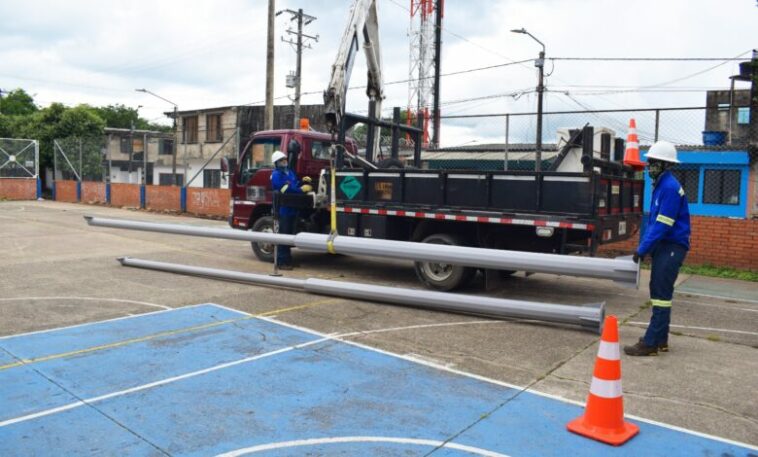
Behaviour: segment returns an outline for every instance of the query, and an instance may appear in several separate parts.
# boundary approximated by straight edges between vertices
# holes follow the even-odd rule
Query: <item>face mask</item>
[[[648,168],[648,172],[652,179],[656,180],[662,174],[665,169],[665,167],[663,163],[657,161],[649,163]]]
[[[286,169],[288,164],[287,161],[283,160],[281,160],[275,163],[276,168],[282,170]]]

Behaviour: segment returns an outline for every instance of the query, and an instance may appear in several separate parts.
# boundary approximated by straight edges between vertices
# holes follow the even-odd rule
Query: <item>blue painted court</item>
[[[202,305],[0,339],[0,455],[153,455],[380,456],[452,456],[617,455],[632,456],[755,455],[754,449],[636,420],[641,433],[619,449],[568,433],[564,425],[583,411],[573,404],[440,369],[214,305]]]

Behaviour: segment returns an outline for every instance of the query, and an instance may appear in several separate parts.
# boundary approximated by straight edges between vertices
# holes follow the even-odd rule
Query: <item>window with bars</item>
[[[159,155],[172,155],[173,153],[173,149],[174,143],[173,139],[161,139],[159,143]]]
[[[172,173],[159,173],[159,185],[172,185]],[[176,178],[176,186],[183,186],[184,176],[183,174],[177,173]]]
[[[198,116],[188,116],[182,118],[183,126],[183,138],[185,143],[197,143],[198,139]]]
[[[699,181],[699,169],[695,168],[696,169],[676,169],[671,171],[672,174],[681,185],[684,190],[688,203],[698,203]]]
[[[223,134],[221,126],[221,122],[222,114],[207,114],[206,117],[206,142],[219,142],[223,141]]]
[[[723,170],[705,169],[704,175],[703,203],[711,204],[740,205],[740,170]]]
[[[221,170],[205,169],[203,172],[203,188],[221,188]]]

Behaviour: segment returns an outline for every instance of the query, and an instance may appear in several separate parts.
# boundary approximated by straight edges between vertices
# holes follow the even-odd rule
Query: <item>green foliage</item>
[[[750,270],[738,269],[730,267],[720,267],[707,264],[702,265],[683,265],[680,270],[680,273],[712,277],[741,280],[745,281],[758,282],[758,270]],[[649,261],[641,264],[642,269],[650,270],[650,266]]]
[[[33,98],[22,89],[16,89],[11,91],[0,99],[0,114],[11,116],[20,116],[32,114],[39,109],[34,103]]]
[[[754,270],[742,270],[729,267],[719,267],[705,264],[707,265],[693,266],[685,265],[679,270],[683,273],[714,277],[733,279],[755,282],[758,282],[758,271]]]
[[[102,107],[93,107],[83,104],[71,108],[59,103],[54,103],[47,107],[39,109],[34,103],[33,98],[22,89],[16,89],[0,100],[0,137],[36,139],[40,144],[40,169],[53,167],[53,140],[73,137],[82,138],[97,138],[92,145],[88,145],[88,150],[100,150],[100,139],[104,137],[104,127],[131,128],[133,121],[135,129],[146,130],[171,131],[170,127],[149,123],[146,119],[139,118],[137,110],[119,104]],[[93,160],[83,160],[84,175],[100,173],[99,155],[92,153]]]
[[[103,107],[96,107],[92,109],[105,121],[106,127],[130,129],[133,125],[135,129],[142,130],[170,131],[172,127],[150,123],[146,120],[139,117],[137,109],[127,107],[121,104],[116,104]]]

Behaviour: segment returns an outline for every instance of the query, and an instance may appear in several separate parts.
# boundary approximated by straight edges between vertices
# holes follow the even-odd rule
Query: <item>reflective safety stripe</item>
[[[680,196],[684,196],[685,194],[684,188],[680,187],[678,192]]]
[[[287,184],[283,186],[280,191],[281,193],[285,193],[289,186],[289,184]]]
[[[669,226],[673,226],[674,222],[675,222],[674,219],[670,218],[666,216],[662,215],[659,214],[656,219],[657,222],[660,222],[665,224]]]
[[[670,300],[665,300],[651,299],[652,306],[665,307],[671,307],[672,305],[672,301]]]
[[[620,356],[619,343],[611,343],[603,341],[600,341],[600,343],[597,356],[603,359],[608,360],[620,360]]]
[[[621,380],[605,380],[597,378],[593,376],[590,388],[590,393],[596,396],[604,398],[618,398],[622,396],[622,389]]]

